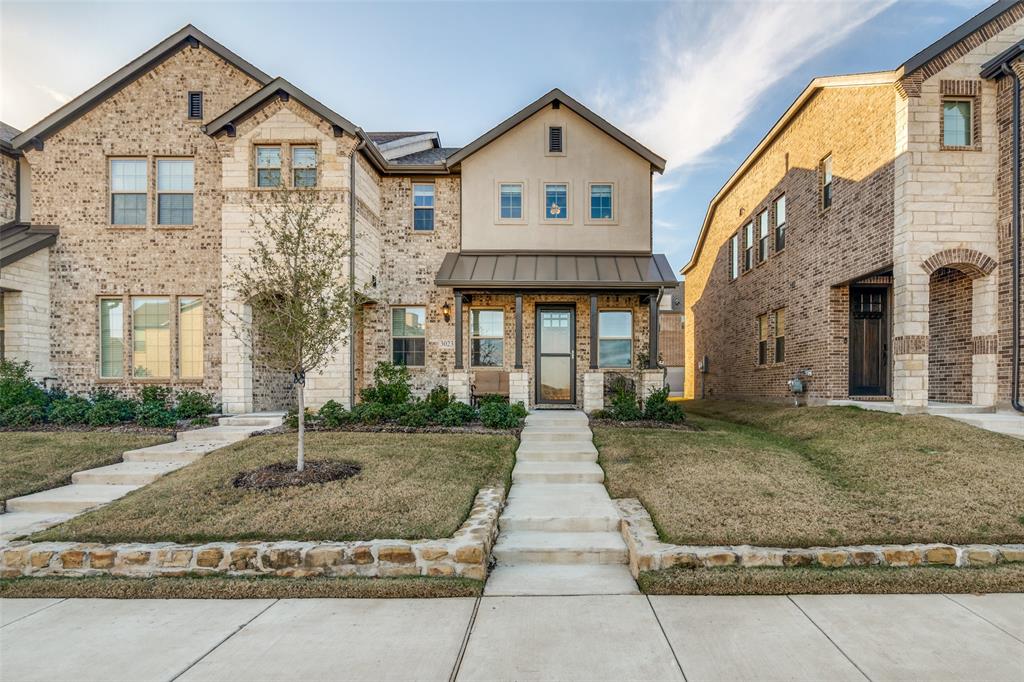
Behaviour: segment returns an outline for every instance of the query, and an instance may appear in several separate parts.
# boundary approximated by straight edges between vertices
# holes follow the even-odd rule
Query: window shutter
[[[188,93],[188,119],[203,119],[203,96],[202,92],[195,91]]]
[[[563,153],[563,128],[560,126],[553,126],[549,128],[549,153]]]

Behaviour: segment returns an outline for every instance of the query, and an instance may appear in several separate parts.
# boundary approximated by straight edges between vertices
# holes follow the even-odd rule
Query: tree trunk
[[[297,471],[301,473],[304,469],[304,447],[305,427],[304,410],[305,412],[304,399],[304,382],[296,382],[298,405],[298,438],[297,461]]]

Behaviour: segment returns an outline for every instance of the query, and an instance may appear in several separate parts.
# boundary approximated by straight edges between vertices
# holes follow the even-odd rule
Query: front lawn
[[[749,544],[787,547],[908,542],[1005,543],[1024,542],[1024,442],[940,417],[895,415],[846,407],[792,407],[777,405],[718,401],[684,403],[689,422],[704,430],[693,432],[597,427],[594,435],[612,498],[638,497],[651,514],[663,541],[679,544]]]
[[[33,536],[32,540],[62,540],[107,542],[140,541],[204,542],[218,540],[305,540],[416,539],[450,537],[465,519],[480,488],[508,483],[518,441],[510,436],[453,434],[307,433],[306,460],[337,460],[357,462],[363,467],[358,475],[341,481],[267,490],[239,489],[231,483],[238,473],[281,461],[294,461],[296,437],[290,434],[255,437],[210,453],[202,459],[108,505]]]
[[[171,440],[168,436],[160,436],[110,432],[0,432],[0,506],[8,499],[68,484],[74,472],[120,462],[124,451],[153,445]]]

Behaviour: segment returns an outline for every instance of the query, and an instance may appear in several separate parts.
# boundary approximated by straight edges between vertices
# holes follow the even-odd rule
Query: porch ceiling
[[[606,253],[551,253],[459,252],[446,255],[435,278],[435,285],[458,288],[525,290],[534,289],[585,289],[650,290],[658,288],[676,286],[678,282],[664,254]]]

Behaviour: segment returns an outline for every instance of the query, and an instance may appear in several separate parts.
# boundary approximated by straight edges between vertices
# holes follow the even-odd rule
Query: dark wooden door
[[[889,390],[889,287],[863,287],[851,289],[850,303],[849,366],[849,395],[854,396],[886,396]]]

